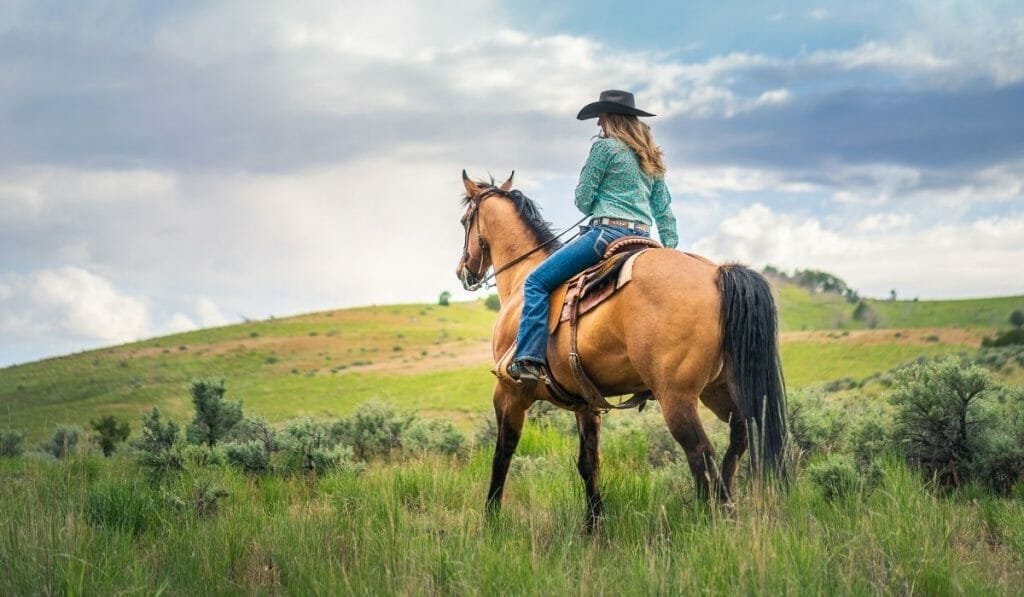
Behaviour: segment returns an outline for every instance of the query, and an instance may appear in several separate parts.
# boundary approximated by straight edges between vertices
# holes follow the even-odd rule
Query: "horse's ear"
[[[462,172],[462,177],[465,189],[467,193],[470,197],[474,197],[480,193],[480,189],[478,185],[473,182],[468,176],[464,168]]]
[[[500,190],[504,192],[508,192],[512,187],[513,180],[514,176],[514,169],[508,179],[500,186]]]

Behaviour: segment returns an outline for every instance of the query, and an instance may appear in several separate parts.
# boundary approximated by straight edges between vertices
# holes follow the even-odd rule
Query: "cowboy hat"
[[[636,108],[633,94],[625,91],[617,90],[607,90],[600,93],[599,101],[588,104],[582,108],[577,116],[578,121],[594,118],[603,113],[611,113],[649,117],[655,115]]]

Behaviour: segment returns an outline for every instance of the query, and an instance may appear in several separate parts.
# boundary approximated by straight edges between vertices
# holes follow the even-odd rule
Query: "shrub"
[[[105,457],[112,455],[116,449],[117,445],[127,440],[130,432],[130,427],[128,421],[123,421],[112,415],[107,415],[99,419],[90,421],[90,425],[95,433],[93,440],[101,449]]]
[[[360,404],[353,416],[338,421],[331,430],[331,436],[336,442],[352,447],[355,457],[365,461],[378,457],[387,457],[392,449],[400,447],[402,434],[412,423],[415,418],[411,415],[398,415],[391,407],[371,402]]]
[[[825,400],[821,395],[807,392],[794,392],[789,396],[788,407],[789,419],[788,423],[790,438],[796,448],[804,453],[831,453],[842,446],[846,430],[847,416],[838,406]]]
[[[501,307],[499,294],[490,294],[485,300],[485,305],[487,309],[494,311],[500,311]]]
[[[15,457],[23,454],[25,434],[23,431],[10,429],[0,430],[0,457]]]
[[[450,291],[444,291],[440,293],[438,303],[441,306],[449,306],[449,303],[451,295]]]
[[[211,446],[223,440],[230,431],[242,418],[242,402],[229,402],[224,400],[225,389],[223,380],[214,381],[208,380],[199,380],[194,382],[191,387],[192,400],[196,411],[192,423],[188,426],[187,433],[189,442]]]
[[[410,454],[421,455],[432,453],[449,456],[464,455],[467,449],[466,437],[448,421],[438,420],[429,421],[418,419],[413,422],[402,436],[402,449]]]
[[[150,413],[144,416],[140,437],[131,443],[137,461],[141,467],[154,477],[159,477],[169,472],[180,470],[182,466],[182,458],[179,440],[179,428],[176,422],[170,421],[163,423],[159,409],[155,407]]]
[[[84,431],[79,426],[58,425],[54,435],[40,446],[41,451],[49,454],[58,459],[66,457],[75,451],[77,445]]]
[[[812,483],[820,490],[826,500],[832,500],[844,497],[856,491],[860,484],[856,467],[853,461],[849,456],[841,454],[831,454],[809,465],[807,469],[807,474]]]
[[[1016,328],[1021,328],[1024,324],[1024,311],[1019,309],[1015,309],[1011,314],[1009,318],[1009,322]]]
[[[216,485],[209,479],[199,479],[188,489],[184,498],[176,496],[169,496],[169,500],[172,506],[183,512],[193,512],[200,517],[206,517],[214,515],[219,511],[219,500],[230,495],[226,490]]]
[[[333,469],[357,471],[363,469],[353,461],[353,451],[351,447],[336,445],[324,424],[309,418],[301,418],[289,422],[280,436],[280,444],[285,467],[289,470],[311,474],[321,474]]]
[[[994,338],[983,337],[982,344],[983,347],[1001,347],[1015,345],[1024,345],[1024,328],[1020,327],[1016,327],[999,334]]]
[[[986,449],[982,431],[992,419],[980,405],[996,388],[987,370],[975,365],[962,367],[958,359],[949,358],[939,362],[920,364],[898,371],[890,399],[896,408],[895,421],[895,432],[909,462],[945,485],[959,485],[969,479],[972,466]]]
[[[848,441],[851,453],[860,469],[865,470],[883,454],[893,448],[893,423],[891,418],[879,410],[869,410],[854,419],[850,426]]]
[[[497,425],[494,416],[485,416],[476,426],[474,431],[473,442],[474,449],[493,451],[495,447],[497,436]]]
[[[223,465],[228,461],[223,446],[210,446],[199,444],[191,444],[182,447],[181,452],[182,459],[184,463],[196,467],[219,466]]]
[[[233,465],[241,468],[247,472],[260,473],[270,470],[270,453],[262,442],[254,440],[231,442],[224,445],[225,456],[228,462]]]
[[[277,436],[277,432],[273,426],[263,418],[257,417],[246,417],[237,425],[234,428],[229,436],[230,439],[241,442],[256,441],[260,442],[266,452],[270,453],[278,450]]]

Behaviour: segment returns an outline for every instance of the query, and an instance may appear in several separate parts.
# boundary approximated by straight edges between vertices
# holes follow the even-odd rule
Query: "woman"
[[[597,117],[601,132],[592,147],[575,192],[575,204],[584,213],[592,217],[580,236],[551,255],[530,274],[524,284],[524,299],[515,356],[508,370],[511,377],[523,383],[536,383],[546,367],[547,328],[550,293],[565,281],[600,260],[606,247],[614,239],[630,235],[649,236],[652,220],[657,223],[662,244],[673,249],[678,241],[675,219],[670,208],[671,198],[664,181],[665,168],[661,150],[655,144],[649,127],[637,119],[654,115],[636,108],[633,94],[624,91],[611,90],[600,93],[599,101],[586,105],[577,116],[580,121]]]

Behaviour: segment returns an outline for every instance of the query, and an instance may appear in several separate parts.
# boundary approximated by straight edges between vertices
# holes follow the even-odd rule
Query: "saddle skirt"
[[[562,322],[570,320],[575,306],[577,316],[581,316],[597,307],[631,281],[633,266],[636,258],[646,250],[652,248],[662,248],[661,244],[647,237],[627,236],[612,241],[606,249],[601,261],[573,277],[564,285],[552,293],[548,328],[551,335],[555,334]]]

